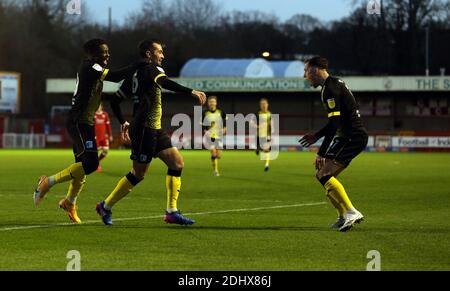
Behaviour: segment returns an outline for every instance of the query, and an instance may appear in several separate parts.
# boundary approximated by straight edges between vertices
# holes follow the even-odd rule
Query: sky
[[[282,20],[287,20],[293,15],[298,13],[305,14],[309,14],[324,21],[337,20],[348,15],[352,9],[352,0],[214,0],[222,6],[226,11],[241,10],[239,11],[258,10],[274,14]],[[105,24],[108,18],[108,7],[112,7],[112,11],[113,21],[120,25],[129,13],[139,10],[143,0],[81,0],[82,5],[86,5],[90,11],[91,15],[95,17],[94,21]]]

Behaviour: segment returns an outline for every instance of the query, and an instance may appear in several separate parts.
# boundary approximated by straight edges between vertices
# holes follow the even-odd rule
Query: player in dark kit
[[[317,171],[316,176],[319,181],[326,188],[326,195],[330,201],[337,210],[339,214],[338,221],[331,226],[342,231],[348,231],[354,224],[363,221],[363,215],[357,210],[353,206],[342,184],[337,180],[337,176],[344,170],[357,155],[363,151],[367,144],[368,140],[368,135],[361,118],[358,109],[358,105],[353,95],[344,82],[337,78],[329,75],[328,70],[328,63],[327,59],[318,56],[310,59],[305,63],[305,79],[309,81],[314,88],[321,86],[321,100],[327,112],[328,122],[326,126],[314,134],[307,134],[300,140],[300,144],[305,147],[308,147],[324,136],[324,139],[316,158],[315,165]]]
[[[145,64],[142,62],[133,64],[117,71],[109,71],[108,67],[110,55],[107,43],[101,39],[91,39],[85,43],[83,47],[87,58],[82,63],[77,74],[77,80],[75,92],[72,102],[72,107],[69,113],[67,124],[67,129],[73,141],[74,148],[75,163],[55,175],[49,176],[42,176],[39,178],[38,185],[34,193],[34,201],[36,206],[40,203],[50,188],[56,184],[70,181],[69,189],[66,197],[59,202],[59,206],[66,212],[71,220],[76,223],[80,223],[81,221],[77,214],[76,200],[83,188],[86,180],[85,177],[97,170],[99,164],[99,160],[95,138],[94,117],[96,111],[100,104],[103,85],[103,81],[119,82],[137,70],[141,66]]]
[[[183,216],[176,206],[181,187],[181,175],[184,164],[183,159],[177,148],[172,146],[170,137],[161,128],[162,108],[162,88],[172,91],[186,94],[198,99],[203,106],[206,100],[205,93],[184,87],[169,79],[161,66],[164,58],[162,45],[160,41],[154,40],[140,42],[139,47],[140,56],[148,63],[136,72],[133,79],[133,94],[139,97],[139,105],[129,129],[129,135],[132,145],[132,151],[131,158],[133,162],[131,171],[119,181],[115,188],[105,200],[97,204],[96,209],[105,225],[112,225],[112,207],[132,190],[137,184],[143,180],[148,170],[151,160],[156,157],[162,160],[168,167],[166,179],[167,199],[167,206],[164,220],[168,223],[186,225],[193,224],[194,221]],[[128,126],[122,128],[123,136],[127,136]]]

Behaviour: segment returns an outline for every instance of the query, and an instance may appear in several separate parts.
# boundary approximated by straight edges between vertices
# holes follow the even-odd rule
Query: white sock
[[[167,208],[166,212],[167,211],[169,213],[177,212],[179,210],[176,208]]]

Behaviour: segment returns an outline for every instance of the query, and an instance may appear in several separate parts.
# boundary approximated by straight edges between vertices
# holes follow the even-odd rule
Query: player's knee
[[[179,171],[181,171],[184,167],[184,162],[183,158],[179,158],[175,161],[173,169]]]
[[[86,153],[82,161],[83,168],[85,172],[86,175],[88,175],[96,171],[99,165],[99,161],[98,157],[96,153]]]
[[[316,174],[316,178],[319,182],[322,177],[322,175],[320,171],[317,171]]]
[[[139,181],[143,180],[146,174],[146,171],[143,169],[137,168],[133,168],[131,172],[128,174],[131,175],[135,177],[137,178],[135,179],[141,180]],[[128,179],[128,176],[127,177]]]
[[[324,177],[330,176],[332,175],[330,171],[323,169],[322,169],[318,171],[317,170],[316,177],[318,181],[322,181]]]
[[[108,155],[108,151],[109,150],[106,149],[102,150],[102,152],[103,156],[107,156]]]

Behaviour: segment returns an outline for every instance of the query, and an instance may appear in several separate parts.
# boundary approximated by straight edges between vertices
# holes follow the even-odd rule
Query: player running
[[[162,88],[179,93],[184,93],[199,99],[200,103],[204,104],[206,100],[205,93],[184,87],[169,79],[161,66],[164,58],[162,42],[155,40],[145,40],[138,45],[141,57],[147,62],[146,66],[140,69],[135,73],[133,85],[133,93],[139,97],[139,106],[129,129],[132,146],[131,158],[133,162],[131,171],[119,181],[115,188],[105,200],[97,204],[96,210],[106,225],[112,225],[112,207],[130,192],[137,184],[143,180],[148,170],[151,160],[156,157],[162,160],[169,167],[166,178],[167,200],[167,207],[164,219],[167,223],[186,225],[196,222],[183,216],[176,206],[181,186],[181,175],[184,164],[183,158],[176,147],[172,146],[170,137],[161,129],[162,107]],[[128,131],[128,125],[122,128],[124,137]]]
[[[227,118],[225,112],[217,107],[217,96],[209,96],[208,98],[207,105],[208,109],[203,112],[203,130],[204,134],[208,139],[209,148],[211,155],[211,159],[214,176],[220,176],[219,169],[219,160],[222,156],[223,140],[223,135],[226,134],[226,128],[225,123]]]
[[[109,71],[108,67],[110,55],[107,43],[101,39],[91,39],[85,43],[83,47],[86,55],[86,59],[82,63],[78,71],[76,88],[66,126],[74,145],[73,149],[76,162],[67,168],[51,176],[41,176],[33,196],[35,205],[38,206],[50,189],[50,188],[59,183],[70,182],[67,196],[59,202],[59,206],[66,212],[71,220],[75,223],[82,223],[78,216],[76,201],[86,182],[86,176],[96,171],[99,165],[99,160],[97,148],[95,140],[94,115],[101,101],[101,96],[104,80],[118,82],[134,72],[145,63],[136,63],[117,71]]]
[[[304,76],[314,88],[321,86],[321,100],[328,114],[328,122],[326,126],[314,134],[307,134],[300,140],[300,144],[305,147],[309,147],[324,136],[324,140],[315,159],[316,177],[325,188],[327,197],[339,213],[338,221],[331,227],[344,231],[351,229],[354,223],[358,223],[363,220],[363,216],[352,204],[342,184],[337,180],[337,176],[344,170],[357,155],[363,151],[367,144],[368,140],[368,135],[361,118],[358,109],[358,104],[351,92],[343,81],[328,74],[328,60],[322,57],[317,56],[312,58],[305,63]]]
[[[97,147],[101,152],[99,156],[99,162],[104,159],[107,155],[109,150],[109,146],[110,142],[113,142],[113,137],[110,122],[109,116],[107,112],[103,110],[103,106],[101,103],[94,116],[95,124],[95,134]],[[102,170],[100,163],[96,171],[101,172]]]
[[[258,129],[257,132],[257,145],[256,154],[259,154],[261,150],[263,153],[261,159],[265,161],[264,171],[269,171],[270,157],[271,144],[272,124],[272,118],[271,113],[269,110],[269,102],[267,98],[261,98],[259,103],[260,109],[256,115],[257,119],[256,125]]]

